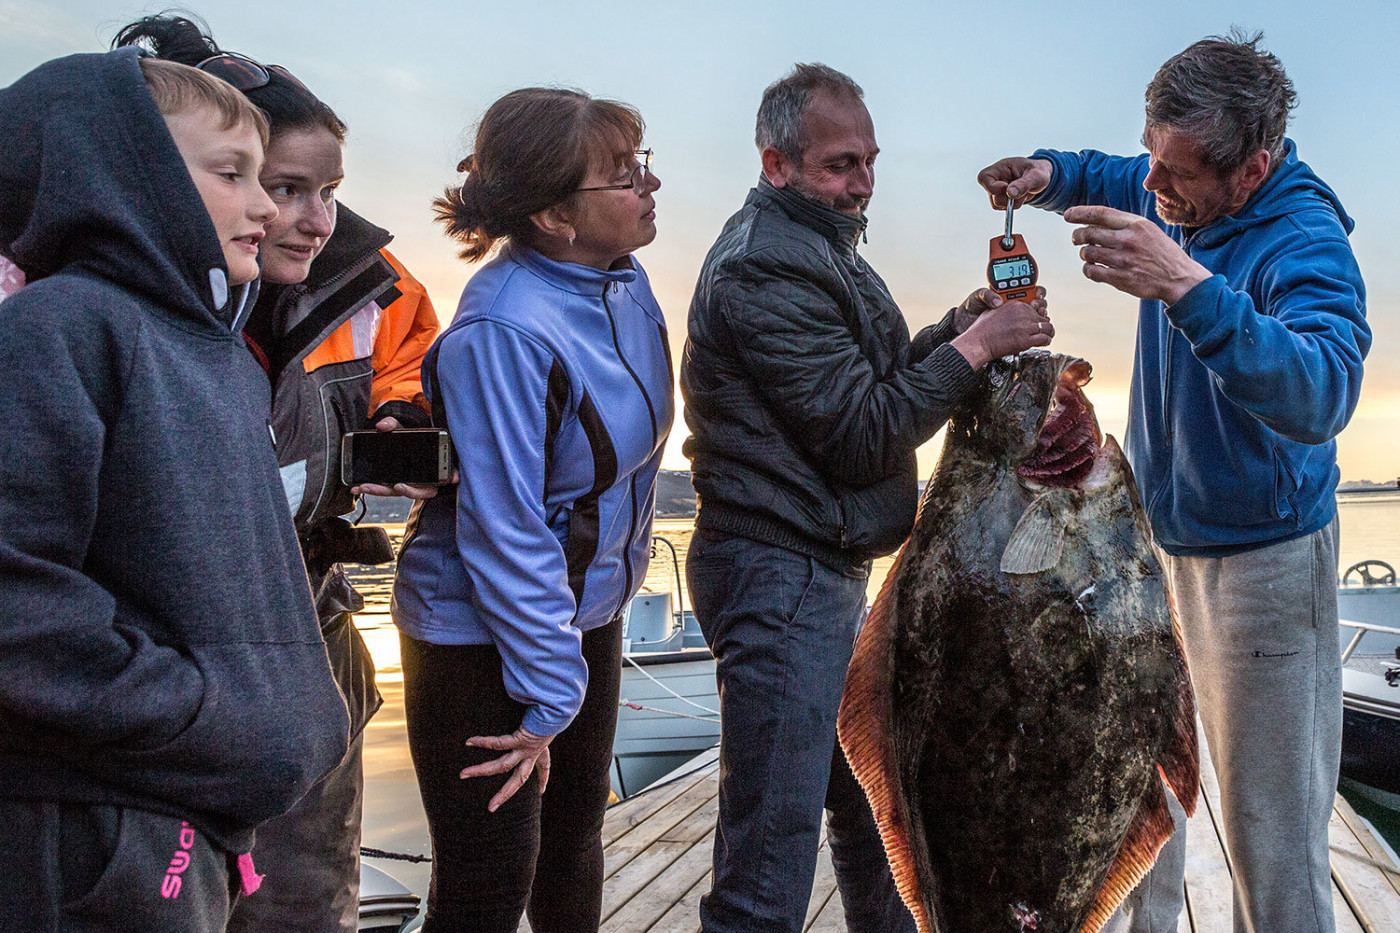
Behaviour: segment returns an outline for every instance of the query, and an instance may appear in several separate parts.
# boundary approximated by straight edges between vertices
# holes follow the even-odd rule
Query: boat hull
[[[629,797],[718,743],[720,732],[714,660],[707,648],[699,647],[661,653],[631,652],[624,655],[619,712],[612,773],[612,789],[621,798]]]
[[[1381,673],[1396,660],[1400,637],[1392,633],[1357,629],[1345,625],[1341,631],[1343,648],[1352,648],[1343,671],[1343,741],[1341,773],[1346,778],[1394,794],[1400,794],[1400,681],[1393,685]],[[1400,585],[1371,585],[1367,586],[1343,586],[1338,589],[1339,616],[1345,621],[1396,628],[1400,626]]]

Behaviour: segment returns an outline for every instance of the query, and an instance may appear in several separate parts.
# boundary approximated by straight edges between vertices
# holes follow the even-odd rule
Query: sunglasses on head
[[[193,66],[226,82],[244,93],[268,85],[274,73],[309,94],[310,90],[285,68],[279,65],[264,65],[239,53],[225,52],[205,59]]]

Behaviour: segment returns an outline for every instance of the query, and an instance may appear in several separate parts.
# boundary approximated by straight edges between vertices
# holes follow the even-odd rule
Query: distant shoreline
[[[654,516],[659,519],[693,519],[696,515],[696,498],[689,471],[661,470],[658,476]],[[411,503],[406,499],[365,496],[366,511],[363,521],[381,524],[404,523]],[[1382,493],[1400,494],[1400,483],[1375,483],[1363,480],[1343,482],[1337,489],[1337,496],[1364,496]]]

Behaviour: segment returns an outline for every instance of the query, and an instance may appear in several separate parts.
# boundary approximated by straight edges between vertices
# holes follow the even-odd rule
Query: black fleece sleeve
[[[942,427],[953,410],[976,384],[976,374],[957,350],[944,343],[916,364],[899,367],[883,380],[877,379],[854,338],[835,295],[845,287],[834,272],[827,281],[813,275],[810,260],[793,250],[773,249],[749,256],[743,275],[732,278],[719,298],[743,360],[766,404],[827,478],[852,486],[861,487],[885,479],[916,448]]]

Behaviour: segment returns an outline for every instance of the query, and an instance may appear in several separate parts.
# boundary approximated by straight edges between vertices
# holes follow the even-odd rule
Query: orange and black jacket
[[[391,235],[340,205],[335,232],[314,262],[306,282],[290,286],[266,286],[244,334],[273,383],[272,428],[285,492],[303,542],[311,529],[328,519],[351,512],[356,507],[350,491],[340,482],[340,448],[343,433],[368,429],[385,416],[394,416],[404,427],[423,427],[431,423],[419,376],[422,360],[437,334],[439,323],[426,291],[385,248]]]

